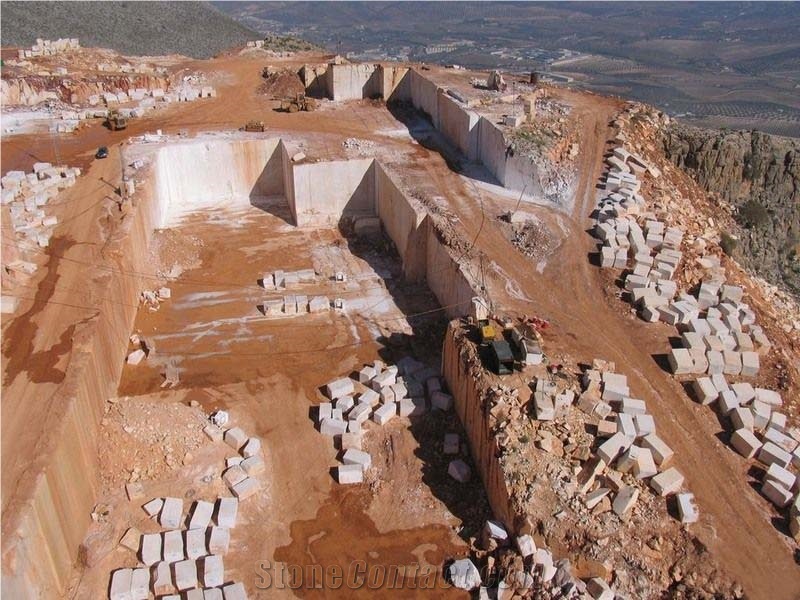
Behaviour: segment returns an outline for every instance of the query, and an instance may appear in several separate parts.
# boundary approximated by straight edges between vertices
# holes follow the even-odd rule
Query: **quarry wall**
[[[374,159],[331,161],[293,165],[293,196],[289,201],[298,226],[336,226],[342,217],[375,216],[375,190]]]
[[[453,396],[456,412],[467,434],[471,454],[485,488],[492,510],[496,518],[502,520],[511,531],[516,530],[517,516],[512,505],[501,466],[499,462],[500,450],[491,434],[488,422],[484,414],[483,399],[484,395],[481,386],[480,368],[476,362],[475,357],[470,358],[464,343],[457,335],[459,328],[457,323],[450,323],[445,338],[442,360],[442,370],[450,392]]]
[[[239,203],[246,206],[256,197],[285,195],[284,157],[286,153],[280,138],[270,139],[238,140],[209,140],[167,145],[158,150],[155,161],[159,216],[157,227],[175,224],[184,216],[194,211]]]
[[[103,298],[115,310],[102,310],[78,326],[74,331],[72,357],[62,386],[44,427],[49,433],[31,471],[36,476],[21,482],[18,497],[30,499],[24,506],[9,506],[4,515],[3,530],[2,595],[9,598],[22,599],[65,597],[67,587],[76,567],[80,562],[80,547],[92,518],[91,513],[96,499],[99,477],[97,456],[99,428],[104,411],[106,399],[115,395],[128,347],[127,341],[134,321],[140,291],[153,283],[135,274],[147,271],[148,246],[159,216],[151,184],[140,187],[133,214],[110,239],[101,262],[110,268],[86,283],[86,299]]]
[[[441,133],[446,140],[470,160],[481,164],[507,189],[540,195],[542,190],[536,175],[538,168],[529,158],[509,151],[510,144],[502,130],[492,119],[480,115],[449,95],[445,89],[412,68],[384,65],[362,64],[329,65],[326,75],[324,95],[335,100],[349,100],[380,96],[387,101],[406,101],[412,103],[414,107],[428,115],[434,128]],[[306,87],[311,94],[312,88]]]

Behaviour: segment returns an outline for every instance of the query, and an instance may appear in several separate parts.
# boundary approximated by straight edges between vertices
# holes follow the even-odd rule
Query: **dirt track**
[[[664,329],[621,316],[604,295],[604,274],[588,260],[595,243],[586,232],[607,136],[609,118],[619,106],[618,101],[574,95],[570,97],[583,120],[580,166],[581,179],[573,214],[564,216],[570,231],[542,274],[509,243],[501,229],[487,220],[477,237],[482,214],[472,188],[448,169],[440,155],[424,150],[422,163],[460,220],[464,235],[499,266],[528,300],[522,300],[506,291],[506,281],[496,273],[488,278],[493,300],[504,308],[544,317],[553,324],[544,336],[548,348],[568,352],[586,362],[595,357],[615,360],[620,371],[629,375],[632,386],[649,404],[664,438],[676,451],[676,465],[686,475],[688,488],[696,494],[703,517],[694,529],[723,566],[742,582],[750,598],[793,599],[800,595],[800,572],[785,536],[773,527],[765,500],[746,485],[741,461],[714,435],[721,429],[708,411],[692,403],[679,384],[663,370],[655,358],[669,348]],[[3,325],[4,383],[2,461],[3,515],[20,499],[31,482],[25,476],[31,458],[52,424],[47,421],[70,357],[72,331],[84,319],[95,312],[80,295],[87,277],[86,265],[57,259],[56,254],[89,263],[99,260],[102,250],[99,222],[107,212],[104,198],[119,179],[119,158],[114,143],[141,132],[162,128],[167,131],[236,128],[249,119],[261,119],[271,128],[334,133],[375,139],[373,128],[394,120],[385,110],[372,107],[290,115],[272,111],[274,104],[256,95],[262,61],[228,56],[213,62],[214,69],[228,74],[218,99],[170,109],[134,123],[126,132],[109,133],[97,125],[78,133],[58,147],[62,163],[92,166],[66,195],[49,264],[38,273],[16,319]],[[54,160],[52,141],[21,136],[2,142],[3,171],[29,167],[36,160]],[[110,146],[111,155],[106,161],[90,161],[91,154],[100,143]],[[298,552],[289,546],[286,555]]]

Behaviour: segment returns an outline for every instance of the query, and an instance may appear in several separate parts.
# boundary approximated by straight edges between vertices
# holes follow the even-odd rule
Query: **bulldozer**
[[[300,111],[305,111],[309,112],[315,110],[317,106],[315,99],[307,98],[305,94],[298,93],[294,99],[289,99],[281,101],[281,110],[286,112],[293,113]]]
[[[249,120],[241,129],[242,131],[249,132],[265,132],[265,125],[263,121]]]
[[[122,130],[127,128],[127,118],[121,115],[118,110],[113,110],[108,113],[105,124],[108,128],[112,131]]]

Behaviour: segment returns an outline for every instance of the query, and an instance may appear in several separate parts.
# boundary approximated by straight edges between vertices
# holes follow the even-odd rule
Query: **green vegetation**
[[[727,232],[722,232],[721,235],[720,245],[723,251],[729,256],[733,256],[738,246],[738,240]]]
[[[770,215],[766,208],[756,199],[750,199],[739,208],[738,215],[738,220],[740,224],[747,228],[760,227],[767,225],[770,221]]]
[[[292,36],[269,35],[265,39],[265,49],[277,51],[299,52],[320,50],[319,47],[305,40]]]

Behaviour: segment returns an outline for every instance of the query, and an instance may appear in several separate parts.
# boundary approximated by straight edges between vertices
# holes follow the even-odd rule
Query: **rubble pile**
[[[370,421],[382,427],[396,417],[411,417],[426,414],[429,408],[435,410],[450,411],[453,405],[453,397],[442,390],[442,380],[437,371],[410,357],[404,357],[395,365],[387,365],[378,359],[360,369],[355,377],[345,377],[328,383],[324,388],[326,401],[319,404],[317,414],[317,423],[320,433],[333,438],[341,447],[341,464],[337,468],[337,479],[340,484],[361,483],[372,463],[372,456],[362,450],[363,435]],[[448,471],[453,479],[462,482],[469,480],[471,473],[468,465],[459,459],[450,462]],[[446,453],[458,454],[459,442],[457,434],[455,440],[446,440]],[[447,452],[451,446],[455,446],[455,452]]]

